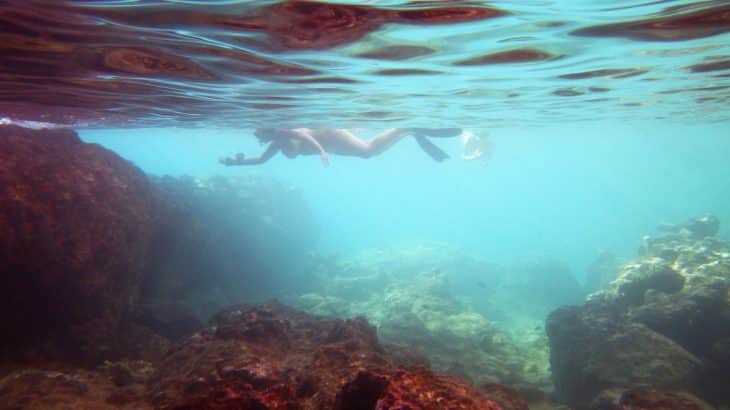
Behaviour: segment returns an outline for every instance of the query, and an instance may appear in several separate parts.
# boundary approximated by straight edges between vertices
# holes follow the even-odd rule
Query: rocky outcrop
[[[137,168],[114,153],[95,144],[84,144],[72,130],[31,130],[9,125],[0,126],[0,267],[0,321],[7,330],[0,341],[0,351],[24,348],[41,340],[55,340],[65,347],[56,351],[74,360],[96,362],[108,354],[118,333],[121,318],[138,296],[151,232],[151,190],[145,175]]]
[[[522,410],[528,408],[517,392],[496,384],[479,389],[456,377],[437,375],[427,368],[404,359],[411,355],[380,344],[374,328],[363,318],[347,320],[317,318],[276,303],[254,306],[233,306],[215,316],[212,326],[196,334],[169,350],[162,360],[128,360],[103,363],[95,368],[55,367],[28,367],[9,372],[0,378],[1,408],[58,409],[77,408],[110,409],[115,408],[138,409],[291,409],[378,410],[417,408],[421,409]]]
[[[673,391],[690,391],[710,402],[720,404],[730,402],[726,386],[730,384],[730,377],[726,369],[730,367],[729,357],[725,352],[730,335],[730,250],[728,244],[710,236],[717,232],[719,223],[714,216],[707,216],[676,225],[664,225],[665,233],[656,237],[644,237],[639,260],[622,265],[613,281],[602,291],[592,294],[583,306],[557,310],[550,315],[546,328],[550,340],[553,377],[557,394],[564,400],[579,407],[586,407],[601,391],[650,387],[670,396]],[[634,408],[628,405],[619,408]]]
[[[366,409],[417,408],[430,409],[503,409],[486,394],[456,378],[435,375],[425,368],[398,368],[388,361],[385,349],[379,344],[374,328],[361,318],[351,320],[319,319],[275,303],[254,307],[236,307],[228,309],[214,318],[215,327],[200,333],[172,351],[160,365],[160,369],[150,380],[149,388],[150,400],[157,408],[291,408]]]
[[[551,366],[556,389],[562,399],[580,407],[585,407],[602,390],[618,386],[628,387],[650,385],[657,388],[693,388],[701,369],[701,361],[671,340],[639,324],[626,322],[614,312],[602,307],[589,306],[561,308],[549,316],[546,327],[551,344]]]
[[[602,392],[591,404],[590,410],[703,410],[712,409],[712,407],[691,394],[684,392],[665,392],[654,389],[640,388],[632,389],[613,389]]]
[[[106,362],[94,370],[75,368],[54,369],[30,368],[18,370],[0,379],[0,395],[3,399],[0,408],[5,409],[43,409],[54,410],[73,409],[95,409],[102,410],[125,409],[137,409],[144,410],[154,408],[145,401],[145,384],[153,369],[149,362],[141,361],[127,361],[123,362]]]
[[[670,294],[678,292],[684,287],[685,277],[671,267],[668,262],[660,258],[645,258],[640,263],[626,264],[620,269],[616,279],[609,284],[609,290],[601,296],[616,303],[624,305],[641,305],[644,301],[644,297],[649,290]]]

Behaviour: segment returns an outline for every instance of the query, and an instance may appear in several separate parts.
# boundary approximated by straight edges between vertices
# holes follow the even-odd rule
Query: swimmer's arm
[[[278,153],[280,149],[279,144],[275,143],[271,143],[267,148],[260,156],[256,157],[249,158],[245,158],[244,154],[239,153],[234,157],[229,157],[220,159],[219,162],[227,166],[250,165],[256,165],[261,164],[271,159],[274,155]]]
[[[329,166],[328,158],[328,154],[317,140],[310,135],[306,132],[294,129],[288,131],[291,137],[302,139],[315,147],[319,151],[322,162],[324,166]]]

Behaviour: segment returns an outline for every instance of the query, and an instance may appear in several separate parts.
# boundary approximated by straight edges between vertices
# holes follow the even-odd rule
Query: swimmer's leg
[[[404,137],[413,133],[412,129],[401,129],[393,128],[395,129],[390,129],[382,133],[370,140],[367,144],[364,157],[370,157],[381,154],[390,148]]]

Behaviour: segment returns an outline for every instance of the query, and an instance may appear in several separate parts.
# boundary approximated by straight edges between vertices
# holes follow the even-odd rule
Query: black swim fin
[[[434,138],[446,138],[455,137],[459,136],[462,132],[462,128],[412,128],[413,132],[417,135],[421,135]]]
[[[450,156],[422,135],[419,134],[414,136],[419,146],[432,158],[437,162],[441,162],[446,159],[450,158]]]

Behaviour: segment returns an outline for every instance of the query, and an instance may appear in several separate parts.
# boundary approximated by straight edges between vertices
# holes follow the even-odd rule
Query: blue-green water
[[[45,282],[68,279],[86,298],[86,277],[111,281],[99,303],[112,305],[108,327],[90,328],[99,338],[82,338],[111,366],[106,336],[138,360],[135,341],[117,337],[129,325],[142,326],[144,343],[181,342],[196,350],[189,359],[209,365],[207,346],[224,333],[203,329],[215,313],[238,303],[256,303],[274,298],[313,315],[344,318],[365,316],[382,346],[373,347],[395,366],[429,363],[434,372],[463,377],[486,391],[496,383],[514,387],[540,409],[555,400],[585,409],[594,398],[613,409],[621,389],[647,386],[691,392],[715,405],[726,405],[730,306],[730,4],[726,1],[642,0],[426,1],[256,1],[0,0],[0,130],[27,135],[9,124],[39,128],[61,126],[75,128],[85,142],[102,144],[145,171],[148,180],[63,133],[69,146],[22,141],[33,170],[57,165],[62,155],[96,155],[87,170],[75,160],[56,190],[16,161],[7,177],[34,183],[10,189],[10,233],[42,232],[30,241],[14,278],[34,298],[56,300],[28,310],[43,322],[65,327],[50,311],[75,299]],[[317,156],[275,157],[262,165],[226,167],[218,159],[243,153],[250,159],[266,149],[253,135],[256,128],[344,128],[367,140],[390,128],[463,128],[490,141],[490,154],[472,162],[463,159],[459,138],[432,138],[451,158],[439,164],[409,135],[381,155],[367,159],[332,155],[326,168]],[[185,381],[185,395],[244,401],[251,377],[265,379],[254,388],[291,389],[296,376],[255,358],[254,370],[236,369],[233,387],[210,391],[200,379]],[[285,338],[290,321],[319,321],[297,313],[272,325],[266,309],[255,311],[222,349],[237,367],[234,349],[253,354],[244,338]],[[315,335],[315,368],[328,343],[339,341],[350,325],[337,321],[329,335]],[[309,374],[296,388],[296,401],[319,400],[325,393],[309,391]],[[359,398],[357,380],[343,380],[337,401],[349,392]],[[35,260],[55,239],[63,257]],[[54,266],[69,253],[78,257],[61,276]],[[79,174],[81,205],[67,199]],[[34,364],[45,348],[30,346],[24,355]],[[6,300],[10,314],[27,296],[19,293]],[[43,326],[18,314],[11,322],[36,328]],[[40,191],[38,203],[24,202],[30,189]],[[54,238],[68,226],[80,238]],[[120,234],[127,212],[135,225]],[[139,196],[125,194],[131,177]],[[106,228],[111,236],[94,245]],[[117,294],[116,281],[130,282]],[[219,379],[228,378],[215,361]]]
[[[440,241],[505,265],[528,256],[548,254],[567,263],[581,282],[586,268],[602,248],[627,259],[635,257],[642,235],[655,233],[659,222],[676,222],[707,213],[717,214],[722,221],[730,221],[730,137],[725,124],[676,124],[659,121],[621,122],[600,121],[555,124],[549,127],[505,128],[489,131],[494,143],[494,156],[487,162],[461,160],[459,143],[452,138],[434,141],[453,156],[443,164],[434,162],[422,152],[410,137],[381,156],[369,159],[332,157],[330,167],[324,168],[317,157],[302,157],[292,160],[281,155],[261,166],[227,168],[217,163],[218,158],[240,152],[253,155],[264,149],[253,137],[251,130],[203,129],[86,130],[81,135],[86,141],[102,143],[129,159],[150,174],[207,177],[217,175],[268,175],[301,191],[311,208],[322,233],[316,248],[325,253],[350,253],[369,248],[395,246],[403,242]],[[372,136],[376,131],[359,130],[360,135]],[[722,225],[721,235],[727,236],[727,224]]]

